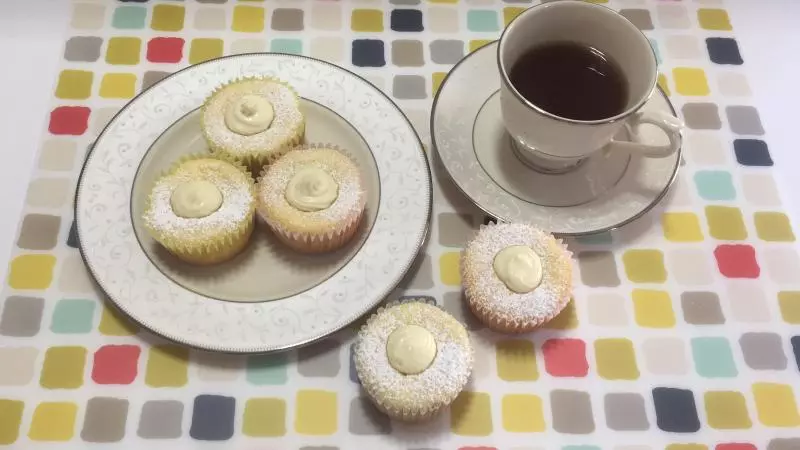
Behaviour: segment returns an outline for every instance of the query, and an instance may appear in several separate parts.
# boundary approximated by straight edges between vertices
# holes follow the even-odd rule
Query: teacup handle
[[[683,125],[681,120],[672,115],[656,111],[636,112],[625,124],[632,141],[621,141],[613,140],[612,145],[617,148],[640,153],[644,156],[658,158],[666,157],[677,151],[681,144],[681,132]],[[652,145],[642,143],[638,129],[643,124],[649,124],[657,126],[666,134],[669,139],[669,144],[663,145]]]

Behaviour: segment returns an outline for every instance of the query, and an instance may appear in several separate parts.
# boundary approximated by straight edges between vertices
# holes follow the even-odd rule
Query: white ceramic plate
[[[555,234],[570,236],[597,233],[619,227],[639,217],[656,205],[666,193],[677,173],[681,150],[665,158],[647,158],[622,152],[598,151],[573,171],[558,175],[544,174],[528,167],[515,156],[510,144],[510,139],[503,125],[499,102],[500,75],[496,63],[497,42],[487,45],[467,56],[454,67],[443,82],[434,101],[431,118],[431,138],[441,163],[456,185],[474,204],[490,215],[504,222],[524,221]],[[675,115],[674,109],[661,90],[657,89],[643,108]],[[655,127],[646,126],[637,130],[645,143],[664,144],[668,138]]]
[[[86,162],[78,185],[75,213],[82,254],[89,270],[110,299],[136,322],[169,339],[198,348],[236,353],[267,352],[294,347],[318,340],[348,325],[384,299],[400,282],[413,263],[427,235],[431,211],[431,179],[427,158],[416,132],[398,107],[374,86],[349,71],[316,59],[285,54],[252,54],[227,57],[192,66],[167,77],[127,104],[102,132]],[[275,241],[263,226],[257,227],[248,249],[232,261],[213,267],[198,268],[181,263],[158,247],[141,228],[140,218],[144,199],[157,175],[183,154],[208,151],[199,132],[198,108],[215,87],[241,76],[270,75],[288,82],[299,92],[307,119],[307,142],[331,142],[347,149],[362,171],[368,193],[366,216],[359,235],[345,248],[332,254],[313,257],[298,255]]]

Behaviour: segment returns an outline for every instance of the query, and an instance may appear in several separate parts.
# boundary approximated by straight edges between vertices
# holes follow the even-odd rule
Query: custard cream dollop
[[[517,293],[525,293],[530,292],[540,285],[543,275],[541,258],[530,247],[522,245],[514,245],[505,248],[498,252],[493,261],[493,269],[498,278],[511,290]]]
[[[418,325],[404,325],[397,328],[389,335],[386,345],[386,350],[389,363],[396,370],[405,375],[413,375],[421,373],[428,368],[433,361],[437,353],[437,346],[434,337],[430,331]]]
[[[233,132],[237,134],[247,136],[259,133],[268,129],[274,119],[274,110],[272,105],[266,98],[256,95],[246,95],[229,104],[225,112],[225,122],[227,127]]]
[[[323,210],[329,208],[336,200],[338,196],[339,187],[337,183],[329,173],[317,167],[306,167],[297,171],[289,181],[285,191],[285,198],[290,205],[299,210],[307,212],[313,212]]]
[[[176,215],[183,218],[201,218],[209,216],[221,207],[223,200],[223,196],[221,192],[213,183],[203,180],[196,180],[182,183],[175,188],[172,193],[170,199],[171,208]]]

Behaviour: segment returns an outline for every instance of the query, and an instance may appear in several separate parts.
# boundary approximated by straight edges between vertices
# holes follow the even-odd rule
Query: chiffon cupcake
[[[369,318],[359,333],[354,349],[354,361],[357,373],[362,386],[379,410],[396,419],[406,421],[424,421],[434,416],[452,403],[467,384],[475,359],[466,328],[454,318],[436,306],[421,302],[412,301],[404,303],[395,303],[379,310]]]
[[[201,129],[211,151],[239,161],[250,168],[257,175],[263,166],[272,162],[301,141],[305,130],[305,119],[299,108],[299,96],[288,84],[273,78],[246,78],[234,81],[219,88],[207,99],[202,109]]]
[[[488,327],[496,331],[510,333],[522,333],[529,332],[558,315],[570,301],[572,289],[572,255],[561,242],[551,235],[528,224],[510,223],[484,226],[468,244],[461,257],[461,275],[467,303],[474,315]]]
[[[195,264],[204,265],[215,264],[231,259],[245,247],[254,228],[255,192],[253,180],[244,167],[236,163],[204,156],[193,156],[181,160],[155,182],[148,199],[143,218],[143,224],[153,239],[181,260]]]
[[[321,253],[339,249],[353,238],[361,222],[366,204],[366,195],[359,170],[355,163],[336,146],[318,144],[300,147],[289,152],[264,170],[257,185],[257,211],[280,240],[297,251],[307,253]]]

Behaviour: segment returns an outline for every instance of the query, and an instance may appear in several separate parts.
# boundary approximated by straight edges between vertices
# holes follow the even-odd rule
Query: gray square
[[[727,106],[726,113],[730,129],[736,134],[745,135],[763,135],[764,131],[757,108],[750,106]]]
[[[29,214],[24,217],[17,242],[18,247],[30,250],[48,250],[54,248],[58,241],[58,237],[61,220],[59,216],[39,214]]]
[[[116,442],[121,441],[124,437],[129,404],[128,400],[116,398],[100,397],[90,398],[87,404],[81,437],[84,441],[101,443]]]
[[[17,296],[11,296],[6,299],[0,317],[0,335],[18,337],[31,337],[39,333],[44,303],[44,298]]]
[[[613,253],[608,251],[585,251],[577,254],[581,279],[586,286],[593,287],[614,287],[620,285],[620,279],[617,270],[615,258]]]
[[[403,5],[412,6],[420,4],[420,0],[390,0],[390,3],[396,5]]]
[[[775,333],[757,332],[745,333],[740,337],[739,342],[746,364],[751,368],[757,370],[783,370],[787,368],[787,358],[783,350],[781,336]]]
[[[277,31],[302,31],[304,27],[304,14],[303,10],[299,9],[278,8],[274,10],[272,17],[271,28]]]
[[[423,99],[427,98],[426,85],[426,81],[425,77],[418,75],[396,75],[393,79],[392,93],[395,98],[402,99]]]
[[[605,396],[604,403],[606,422],[610,429],[620,431],[641,431],[649,429],[649,422],[646,414],[644,398],[640,394],[634,393],[610,393]]]
[[[197,0],[198,3],[213,4],[222,4],[226,3],[227,0]]]
[[[439,243],[444,246],[449,247],[455,247],[462,248],[466,244],[467,240],[471,238],[477,229],[472,216],[455,213],[442,213],[438,215],[438,227]]]
[[[647,9],[622,9],[618,12],[641,30],[651,30],[654,28],[650,13]]]
[[[96,61],[100,58],[103,39],[99,37],[87,36],[76,36],[69,39],[65,44],[64,57],[67,61],[74,62],[92,62]]]
[[[721,120],[719,114],[719,110],[717,105],[713,103],[686,103],[682,108],[682,114],[688,128],[695,129],[720,130],[721,126]]]
[[[463,292],[458,292],[447,292],[443,294],[443,309],[455,317],[460,322],[466,325],[469,330],[476,330],[484,327],[479,320],[472,314],[463,296]]]
[[[411,269],[402,283],[407,289],[424,290],[434,288],[433,273],[433,268],[430,256],[431,255],[425,254],[423,258],[414,265],[417,266]]]
[[[402,67],[421,67],[425,64],[423,52],[422,42],[417,40],[394,40],[391,45],[391,60],[394,65]]]
[[[182,435],[182,419],[184,406],[180,401],[168,400],[157,400],[144,403],[141,413],[137,433],[138,436],[145,439],[164,439],[177,438]]]
[[[349,432],[354,435],[383,435],[390,434],[392,430],[391,422],[386,415],[378,411],[374,405],[368,398],[362,397],[358,397],[351,401],[349,413]]]
[[[554,390],[550,392],[550,401],[552,413],[552,419],[553,429],[560,433],[573,434],[588,434],[594,432],[595,426],[591,405],[591,400],[588,392],[565,390]]]
[[[718,295],[713,292],[685,292],[681,293],[681,303],[684,319],[687,323],[697,325],[713,325],[725,323],[725,318],[720,304]]]
[[[769,442],[766,450],[795,450],[800,449],[800,438],[775,438]]]
[[[142,81],[142,86],[141,90],[144,91],[170,74],[170,72],[158,71],[147,71],[143,74]]]
[[[432,62],[439,64],[455,64],[463,58],[464,54],[464,42],[460,40],[435,40],[430,43],[430,57]]]
[[[328,339],[314,345],[304,347],[298,350],[298,361],[297,365],[298,373],[306,377],[335,377],[339,372],[341,368],[341,364],[339,356],[340,347],[339,343],[334,339]]]

